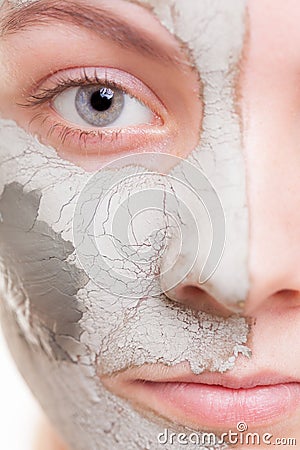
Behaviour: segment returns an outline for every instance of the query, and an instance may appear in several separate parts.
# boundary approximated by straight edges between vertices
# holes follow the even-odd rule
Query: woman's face
[[[300,439],[300,272],[297,265],[300,254],[299,169],[300,159],[300,6],[296,0],[225,1],[187,0],[56,0],[1,1],[0,41],[0,213],[1,315],[5,334],[18,366],[53,423],[72,449],[154,449],[165,443],[164,448],[193,448],[208,433],[215,449],[223,449],[221,434],[239,431],[228,443],[243,449],[241,421],[260,436],[262,448],[281,438]]]

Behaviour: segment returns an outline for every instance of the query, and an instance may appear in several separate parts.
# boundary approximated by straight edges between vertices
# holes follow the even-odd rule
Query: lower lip
[[[271,424],[294,412],[296,408],[300,406],[300,383],[291,383],[268,386],[261,386],[249,389],[233,389],[220,386],[190,383],[177,383],[137,382],[139,394],[142,401],[146,398],[147,406],[168,418],[178,420],[187,425],[220,428],[236,426],[241,420],[249,425],[254,425],[258,426]]]

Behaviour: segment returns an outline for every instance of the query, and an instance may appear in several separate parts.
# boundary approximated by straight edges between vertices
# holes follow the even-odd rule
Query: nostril
[[[285,302],[289,302],[291,305],[292,307],[292,304],[295,304],[295,306],[299,306],[300,304],[300,292],[296,290],[290,289],[282,289],[276,293],[274,297],[278,300],[276,301]]]
[[[275,292],[266,294],[263,296],[256,292],[246,301],[246,305],[244,310],[244,314],[249,315],[253,315],[263,311],[277,311],[279,314],[290,309],[296,308],[298,309],[300,305],[300,291],[293,289],[282,289]]]
[[[189,284],[190,285],[181,285],[165,293],[168,298],[189,308],[196,311],[202,311],[211,314],[221,316],[225,318],[233,315],[233,312],[222,304],[209,294],[203,289]]]

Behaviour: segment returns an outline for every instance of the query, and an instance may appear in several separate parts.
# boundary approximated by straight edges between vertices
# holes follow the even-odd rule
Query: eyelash
[[[115,82],[104,71],[106,76],[98,77],[96,69],[92,75],[84,68],[80,70],[80,76],[73,77],[68,75],[60,76],[56,75],[55,80],[55,86],[50,88],[41,88],[35,93],[30,94],[20,106],[24,108],[31,108],[35,109],[44,105],[52,106],[51,103],[56,97],[67,89],[70,88],[102,84],[106,84],[113,88],[120,90],[124,93],[135,97],[151,110],[157,125],[165,125],[161,116],[147,100],[138,98],[138,95],[133,95],[131,91],[125,87],[121,83]],[[87,147],[89,138],[97,138],[101,142],[111,143],[115,142],[118,145],[122,144],[122,137],[126,134],[137,135],[137,129],[133,127],[123,128],[92,128],[84,129],[64,124],[60,122],[53,123],[53,118],[47,113],[40,111],[32,117],[29,123],[30,127],[36,120],[42,120],[42,125],[45,125],[48,120],[52,123],[47,132],[47,137],[49,140],[56,131],[58,134],[58,138],[63,146],[68,138],[72,138],[76,139],[80,149]],[[139,134],[142,134],[140,129]]]

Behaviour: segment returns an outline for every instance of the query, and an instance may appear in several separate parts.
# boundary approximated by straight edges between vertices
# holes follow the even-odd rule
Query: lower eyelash
[[[61,146],[65,144],[68,138],[77,138],[78,140],[77,145],[83,148],[87,146],[87,139],[90,137],[94,137],[98,139],[100,144],[105,139],[110,139],[110,141],[114,141],[118,140],[122,137],[123,129],[114,129],[112,128],[105,131],[87,130],[83,130],[79,128],[73,128],[63,124],[56,122],[58,123],[52,123],[47,133],[47,139],[51,138],[56,131],[61,142]],[[41,126],[45,125],[48,120],[52,122],[51,118],[42,112],[41,112],[34,115],[29,124],[30,127],[37,120],[41,120]]]
[[[111,141],[119,139],[121,134],[122,134],[122,130],[115,130],[109,133],[109,135],[106,133],[92,132],[84,131],[80,129],[73,129],[68,127],[61,124],[51,126],[53,127],[49,131],[50,136],[54,133],[54,128],[61,127],[59,134],[59,138],[61,139],[62,144],[65,144],[67,139],[71,137],[75,137],[77,135],[78,139],[78,143],[81,147],[83,143],[87,147],[87,138],[91,136],[97,137],[101,143],[105,138],[110,137]]]
[[[77,145],[82,149],[86,148],[88,144],[87,140],[91,137],[96,137],[100,145],[106,139],[106,143],[115,142],[119,141],[122,134],[122,130],[115,129],[110,132],[111,133],[88,131],[84,131],[80,129],[73,129],[61,124],[54,124],[49,131],[49,137],[53,134],[56,128],[60,128],[60,131],[58,132],[58,136],[61,141],[62,145],[64,145],[68,139],[72,138],[76,138],[78,140]],[[108,138],[110,142],[107,142]]]

